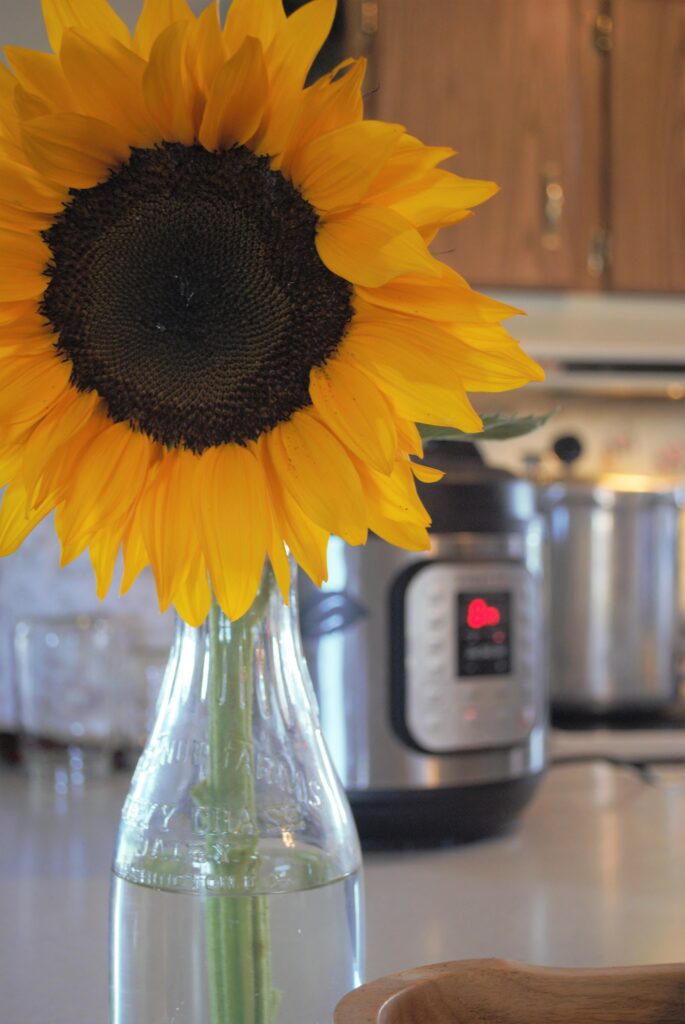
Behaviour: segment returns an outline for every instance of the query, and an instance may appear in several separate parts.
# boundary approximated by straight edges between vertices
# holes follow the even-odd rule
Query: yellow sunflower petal
[[[284,538],[297,561],[318,588],[328,579],[327,558],[327,551],[330,533],[311,520],[285,490],[281,490],[276,512]]]
[[[36,297],[43,293],[48,283],[40,268],[32,268],[14,267],[5,263],[0,274],[0,302],[12,302]],[[4,227],[0,229],[0,240],[13,232]]]
[[[69,387],[33,431],[25,446],[22,464],[22,475],[30,496],[34,497],[43,472],[56,451],[82,429],[91,417],[99,399],[95,393],[83,394]]]
[[[51,252],[40,236],[8,231],[0,233],[0,251],[5,259],[7,266],[3,270],[3,274],[11,270],[19,274],[43,268],[47,262]]]
[[[378,474],[363,463],[357,464],[368,512],[369,526],[377,536],[390,543],[408,550],[427,550],[431,543],[426,529],[430,522],[430,518],[420,501],[406,462],[398,460],[391,475]]]
[[[86,447],[70,481],[70,488],[61,507],[62,524],[59,532],[62,548],[63,565],[79,555],[103,526],[117,530],[121,539],[131,509],[145,485],[154,449],[149,440],[142,435],[132,433],[127,425],[115,424],[105,429]],[[115,437],[115,428],[120,437]],[[105,451],[108,459],[103,458]]]
[[[14,424],[4,425],[2,431],[4,443],[9,446],[23,446],[30,435],[32,430],[35,425],[35,421],[31,422],[27,422]],[[4,483],[10,483],[9,479],[5,479]]]
[[[0,138],[11,140],[16,143],[20,143],[20,136],[19,127],[14,99],[17,82],[14,76],[4,64],[0,62]]]
[[[478,433],[483,429],[481,419],[473,407],[465,391],[452,385],[448,387],[441,387],[430,383],[412,384],[398,375],[391,376],[386,370],[379,372],[375,367],[370,374],[379,385],[386,390],[400,414],[419,422],[453,427],[469,433]]]
[[[356,318],[347,338],[358,358],[364,353],[372,364],[378,360],[386,366],[391,364],[402,373],[439,384],[443,373],[448,381],[451,375],[468,391],[496,391],[512,389],[534,380],[544,380],[543,371],[518,345],[500,324],[464,324],[447,326],[387,312],[369,317],[362,314]]]
[[[350,328],[345,342],[353,345],[358,357],[363,350],[371,361],[378,359],[382,362],[394,361],[396,366],[417,374],[417,379],[425,379],[440,383],[444,376],[460,375],[461,349],[456,339],[443,324],[381,310],[370,313],[359,311]]]
[[[70,29],[65,31],[60,55],[61,65],[74,95],[79,113],[100,119],[113,126],[132,146],[148,147],[159,140],[159,136],[142,98],[142,83],[147,63],[129,49],[117,43],[105,47],[99,46],[76,31]]]
[[[23,167],[30,167],[24,152],[22,146],[9,139],[0,137],[0,158],[18,164]]]
[[[320,226],[316,240],[317,250],[321,259],[332,272],[358,285],[378,287],[403,274],[416,273],[439,277],[441,265],[428,251],[418,232],[402,217],[388,209],[368,205],[356,208],[346,213],[329,216]]]
[[[277,82],[280,74],[288,77],[296,88],[302,88],[313,62],[330,33],[336,12],[337,0],[312,0],[296,10],[280,27],[274,36],[269,52],[269,66],[274,69],[273,77]]]
[[[397,436],[391,409],[383,395],[369,378],[347,363],[343,356],[329,360],[325,366],[312,370],[310,381],[310,395],[315,408],[325,423],[350,450],[382,472],[390,472],[393,466],[397,445]]]
[[[410,462],[411,470],[416,478],[422,482],[427,483],[434,483],[443,479],[445,475],[444,471],[438,469],[414,462]]]
[[[398,415],[395,420],[398,438],[399,447],[402,452],[422,458],[424,453],[423,446],[423,441],[416,425],[413,421],[402,418]]]
[[[198,627],[205,621],[211,608],[212,594],[209,582],[206,563],[204,557],[200,554],[191,561],[190,570],[185,578],[176,589],[173,596],[173,604],[180,616],[191,626]]]
[[[55,53],[59,53],[64,30],[70,28],[81,29],[89,38],[115,39],[128,47],[131,43],[130,32],[122,20],[105,0],[42,0],[43,15],[51,47]]]
[[[494,182],[478,179],[466,179],[447,171],[432,169],[420,174],[412,175],[408,168],[405,179],[397,176],[384,191],[379,189],[379,178],[375,179],[369,190],[368,200],[378,205],[399,206],[405,201],[409,204],[416,203],[418,210],[429,209],[431,202],[435,210],[424,214],[423,219],[427,222],[431,217],[437,221],[445,210],[451,214],[455,210],[467,214],[473,206],[478,205],[490,198],[499,190]],[[382,174],[393,164],[394,153],[386,164]],[[401,139],[398,148],[403,144]]]
[[[38,311],[36,302],[32,300],[25,300],[16,302],[0,302],[0,330],[5,328],[14,326],[32,318],[38,320],[37,313]]]
[[[131,504],[135,502],[146,481],[154,446],[146,436],[133,432],[126,423],[110,424],[88,444],[74,469],[62,507],[58,531],[62,547],[62,564],[67,564],[80,555],[95,534],[104,527],[119,525],[122,529],[130,511]]]
[[[126,594],[140,574],[149,564],[149,558],[143,536],[140,517],[140,500],[133,507],[123,535],[123,571],[120,589],[120,595]],[[154,467],[150,469],[149,478],[154,473]]]
[[[96,596],[101,600],[105,598],[111,586],[113,576],[117,558],[122,542],[122,528],[118,526],[99,531],[92,539],[89,545],[89,556],[96,580]]]
[[[0,359],[4,361],[8,359],[14,361],[14,356],[41,356],[46,355],[54,357],[54,346],[50,335],[46,333],[26,334],[12,334],[8,337],[4,332],[0,332]]]
[[[268,81],[260,43],[252,38],[247,38],[241,47],[219,72],[209,95],[199,135],[199,141],[208,150],[226,149],[236,144],[244,144],[255,134],[261,122],[268,94]]]
[[[41,471],[40,477],[30,498],[33,508],[49,498],[55,504],[61,501],[70,488],[73,474],[81,461],[82,455],[94,439],[106,429],[111,423],[105,413],[97,407],[92,414],[68,440],[55,449]]]
[[[431,520],[417,493],[414,479],[408,459],[397,460],[391,474],[381,474],[364,464],[357,462],[357,467],[362,484],[368,508],[375,510],[376,514],[385,519],[400,523],[411,523],[423,527],[430,525]]]
[[[335,13],[337,0],[312,0],[293,13],[276,33],[266,55],[270,81],[271,108],[267,125],[257,148],[258,153],[278,154],[285,149],[297,119],[302,101],[302,90],[307,75],[316,56],[329,34]]]
[[[32,351],[54,352],[54,346],[57,340],[57,336],[45,323],[36,310],[30,310],[18,318],[6,323],[0,322],[0,349],[15,348],[18,352],[25,344]],[[5,306],[10,308],[16,304],[9,303],[0,305],[0,311]],[[21,306],[18,302],[15,306]]]
[[[218,12],[218,5],[210,4],[190,27],[188,37],[188,61],[191,72],[201,96],[207,96],[218,73],[228,56],[222,35]]]
[[[482,422],[469,401],[459,380],[445,371],[437,360],[425,360],[419,350],[409,353],[399,346],[395,348],[376,338],[363,340],[348,338],[345,342],[345,357],[370,377],[389,398],[400,415],[415,421],[455,427],[470,432],[479,432],[482,428]]]
[[[271,431],[267,438],[271,461],[283,487],[312,520],[328,532],[336,534],[353,545],[365,543],[367,531],[363,498],[358,477],[349,454],[325,426],[316,419],[309,410],[303,410]]]
[[[285,549],[275,510],[269,502],[267,509],[267,552],[271,566],[284,602],[289,603],[290,584],[291,580],[289,559]]]
[[[13,302],[35,298],[45,290],[47,283],[44,272],[50,257],[50,251],[39,235],[23,233],[6,229],[0,229],[0,253],[2,253],[2,270],[0,274],[0,302]]]
[[[299,150],[290,163],[290,175],[306,199],[318,210],[344,209],[358,202],[366,193],[370,183],[395,147],[403,131],[401,126],[372,121],[360,121],[317,138]]]
[[[486,201],[499,191],[499,187],[493,182],[462,178],[446,172],[436,171],[421,188],[406,195],[394,198],[390,204],[394,210],[400,214],[416,227],[431,226],[437,224],[445,226],[457,222],[465,217],[470,209]],[[379,202],[377,195],[374,201]]]
[[[459,350],[460,376],[466,389],[473,392],[496,392],[515,389],[531,382],[544,380],[544,370],[518,346],[513,345],[499,351],[488,352],[484,350],[477,351],[464,344]]]
[[[140,506],[140,522],[143,537],[156,582],[160,611],[164,612],[171,602],[174,592],[186,575],[193,548],[199,550],[195,536],[195,513],[193,505],[198,458],[189,452],[177,449],[166,454],[154,477],[141,497]]]
[[[270,45],[276,35],[285,25],[286,17],[281,0],[260,0],[259,4],[251,0],[232,0],[226,19],[224,30],[224,37],[229,53],[236,52],[248,36],[258,39],[265,50]]]
[[[15,91],[14,100],[18,118],[21,126],[28,121],[49,114],[53,112],[50,104],[34,94],[29,92],[19,85],[17,85]]]
[[[280,535],[298,563],[316,585],[320,586],[327,578],[327,550],[330,534],[311,520],[281,484],[271,458],[267,441],[267,435],[261,435],[257,447],[257,453],[268,481],[269,507],[275,531]],[[285,581],[277,571],[277,577],[282,593]],[[272,564],[276,573],[276,566],[272,558]]]
[[[4,50],[17,81],[24,89],[45,101],[51,111],[68,111],[72,109],[73,97],[57,56],[19,47],[7,46]]]
[[[48,228],[54,219],[52,214],[36,213],[0,202],[0,227],[21,232],[28,231],[39,232]]]
[[[446,267],[440,278],[431,278],[419,275],[407,275],[399,277],[381,287],[372,289],[361,286],[357,288],[357,296],[374,306],[396,311],[413,316],[441,321],[458,321],[463,323],[496,322],[516,314],[520,311],[475,291],[459,279],[459,275],[450,276]]]
[[[518,347],[518,343],[503,325],[498,323],[471,323],[462,321],[440,325],[444,332],[459,339],[472,347],[485,351],[496,351]]]
[[[366,69],[366,59],[355,61],[349,60],[344,62],[328,75],[324,76],[306,90],[302,97],[299,117],[286,151],[272,165],[281,169],[289,176],[292,162],[299,150],[318,137],[360,120],[363,115],[363,102],[361,88]]]
[[[126,161],[130,154],[130,146],[123,136],[110,125],[98,119],[74,113],[49,114],[35,119],[22,127],[25,149],[35,167],[51,179],[69,187],[88,188],[106,179],[112,170]]]
[[[388,543],[409,551],[424,551],[430,549],[430,537],[426,528],[412,522],[403,522],[382,517],[372,506],[369,511],[369,526],[374,533]]]
[[[148,109],[165,140],[179,142],[185,145],[191,145],[195,142],[196,122],[195,92],[187,65],[187,36],[189,23],[185,20],[170,25],[156,40],[151,51],[149,65],[143,78],[143,90]]]
[[[67,195],[66,189],[61,189],[46,182],[35,170],[0,157],[0,201],[33,212],[53,214],[59,212]]]
[[[161,33],[175,22],[183,20],[194,21],[194,16],[186,0],[144,0],[142,11],[136,26],[134,42],[136,49],[144,58],[148,58],[156,40]]]
[[[3,488],[16,478],[20,470],[23,451],[23,442],[15,443],[14,439],[10,439],[3,437],[2,445],[0,447],[0,488]]]
[[[4,493],[0,510],[0,556],[4,557],[15,552],[34,528],[39,524],[52,509],[52,504],[48,501],[29,511],[27,507],[27,494],[23,484],[18,480],[14,480]]]
[[[372,184],[369,195],[373,196],[378,195],[393,194],[399,189],[404,189],[421,181],[440,163],[456,154],[450,147],[439,147],[427,146],[407,133],[401,138],[393,154]]]
[[[240,618],[249,608],[257,591],[265,562],[267,537],[266,520],[267,512],[265,483],[260,463],[250,449],[231,444],[206,451],[199,460],[198,487],[202,495],[198,510],[202,545],[215,595],[226,615],[233,620]]]

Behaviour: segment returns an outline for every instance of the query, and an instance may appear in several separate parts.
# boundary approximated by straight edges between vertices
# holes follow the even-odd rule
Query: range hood
[[[498,291],[489,293],[504,302],[526,311],[527,316],[513,318],[507,322],[508,329],[520,341],[527,352],[539,361],[546,371],[545,383],[530,386],[540,390],[558,392],[600,392],[616,394],[679,398],[685,396],[685,297],[635,296],[580,293],[509,292]]]

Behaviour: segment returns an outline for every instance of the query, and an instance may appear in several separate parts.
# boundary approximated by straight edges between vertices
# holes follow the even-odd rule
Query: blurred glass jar
[[[112,770],[114,750],[121,744],[120,725],[120,703],[123,696],[117,682],[127,658],[130,635],[123,620],[81,615],[77,616],[25,616],[15,627],[15,658],[22,761],[31,776],[51,776],[77,786],[90,778],[103,777]]]
[[[14,636],[17,622],[42,617],[68,616],[74,619],[83,616],[92,619],[123,619],[127,628],[136,632],[132,644],[168,653],[173,635],[174,623],[173,614],[160,615],[152,575],[145,569],[129,593],[122,597],[118,595],[121,567],[117,565],[111,590],[103,602],[97,599],[92,568],[87,553],[60,570],[60,548],[50,516],[34,530],[16,553],[0,561],[0,733],[15,733],[18,729],[17,686],[14,650]],[[135,705],[147,700],[146,670],[139,672],[122,665],[113,684],[128,694],[127,699]],[[121,708],[125,719],[128,713],[122,702]],[[131,725],[122,725],[125,734]],[[140,731],[137,725],[133,731],[138,736]]]

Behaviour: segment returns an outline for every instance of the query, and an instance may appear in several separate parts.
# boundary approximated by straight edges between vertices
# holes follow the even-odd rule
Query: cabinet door
[[[378,20],[372,51],[373,114],[402,124],[427,143],[453,146],[460,154],[446,166],[464,176],[496,180],[502,191],[466,221],[440,233],[434,248],[475,284],[485,285],[575,288],[597,287],[598,279],[587,267],[592,238],[600,224],[599,126],[600,80],[605,59],[592,44],[592,29],[598,5],[590,0],[377,0],[376,4],[361,3],[362,14],[377,6]]]
[[[685,0],[613,0],[613,47],[611,55],[611,169],[612,287],[625,290],[685,291]]]

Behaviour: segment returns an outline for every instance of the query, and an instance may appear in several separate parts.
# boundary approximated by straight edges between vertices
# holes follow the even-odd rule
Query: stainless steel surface
[[[551,644],[550,689],[553,703],[571,709],[607,712],[632,708],[655,708],[673,703],[678,689],[679,619],[678,602],[679,552],[679,512],[677,491],[633,492],[571,481],[552,485],[544,492],[543,503],[549,523],[551,604]]]
[[[516,779],[541,772],[545,767],[546,699],[543,668],[544,652],[542,645],[535,645],[533,674],[536,680],[531,707],[533,714],[525,734],[485,750],[460,750],[438,754],[419,751],[400,739],[391,722],[390,635],[390,592],[398,576],[412,565],[443,560],[486,565],[494,572],[502,565],[507,573],[515,568],[539,584],[542,571],[542,527],[534,520],[523,534],[489,534],[433,535],[430,552],[407,553],[372,538],[366,548],[351,548],[333,538],[329,552],[329,579],[320,596],[309,590],[303,596],[302,607],[306,654],[318,686],[322,724],[333,759],[346,787],[354,792],[448,787]],[[324,613],[329,601],[327,624],[310,629],[312,608]],[[480,712],[480,695],[475,691],[474,707]]]
[[[515,564],[440,562],[427,561],[409,582],[404,597],[405,643],[406,726],[411,736],[423,749],[436,754],[507,747],[525,742],[536,721],[536,671],[539,607],[537,582],[524,567]],[[516,650],[511,673],[484,675],[457,679],[458,638],[455,626],[456,596],[459,592],[492,593],[502,590],[512,595],[514,612],[512,627]]]

